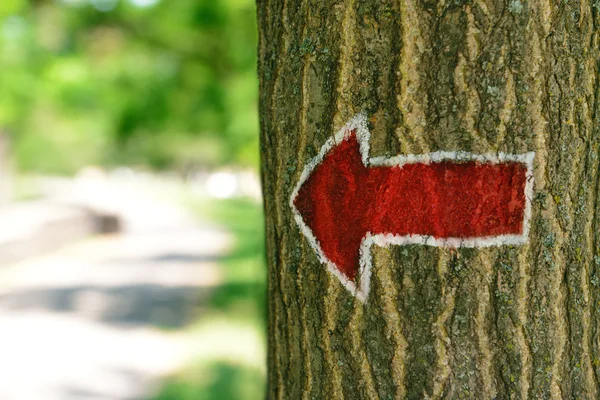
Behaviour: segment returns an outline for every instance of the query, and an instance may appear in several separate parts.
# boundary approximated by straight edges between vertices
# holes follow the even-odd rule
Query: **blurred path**
[[[0,268],[0,400],[145,399],[155,391],[160,376],[180,368],[189,360],[191,339],[179,332],[201,308],[202,301],[220,280],[215,260],[228,248],[230,237],[225,233],[196,225],[193,218],[181,209],[155,200],[152,195],[129,182],[94,187],[94,200],[105,198],[111,209],[125,216],[125,234],[93,238],[62,249],[51,255]]]

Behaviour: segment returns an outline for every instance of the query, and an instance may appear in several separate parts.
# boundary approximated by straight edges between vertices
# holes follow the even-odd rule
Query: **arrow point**
[[[297,223],[322,262],[328,265],[330,270],[358,297],[363,296],[353,283],[359,272],[359,248],[366,232],[363,226],[365,222],[364,215],[369,204],[370,193],[365,193],[365,182],[368,172],[369,133],[366,114],[360,113],[354,117],[334,136],[325,143],[316,157],[308,163],[291,197],[290,201]]]

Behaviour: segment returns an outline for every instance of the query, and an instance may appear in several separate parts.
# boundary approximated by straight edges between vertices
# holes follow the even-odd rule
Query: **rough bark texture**
[[[269,271],[269,399],[394,399],[398,398],[501,399],[600,399],[600,210],[599,191],[600,113],[598,29],[600,22],[600,2],[572,0],[501,1],[337,0],[258,0],[261,131]],[[373,248],[374,266],[371,293],[366,305],[355,299],[321,264],[295,224],[287,201],[306,163],[348,119],[361,110],[370,116],[372,156],[463,150],[478,153],[535,151],[535,190],[529,243],[525,246],[451,250],[422,246]]]

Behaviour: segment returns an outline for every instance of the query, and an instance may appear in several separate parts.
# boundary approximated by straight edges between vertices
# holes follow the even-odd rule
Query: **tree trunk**
[[[598,27],[600,23],[600,3],[588,1],[462,0],[450,1],[384,0],[340,1],[294,0],[274,1],[258,0],[261,143],[268,248],[269,314],[268,396],[272,399],[424,399],[598,399],[600,395],[600,231],[599,170],[600,136]],[[336,132],[359,111],[369,116],[370,157],[452,151],[486,154],[535,152],[533,167],[534,185],[528,243],[478,248],[412,245],[371,248],[373,263],[370,294],[364,303],[354,296],[320,260],[295,221],[289,201],[305,167]]]

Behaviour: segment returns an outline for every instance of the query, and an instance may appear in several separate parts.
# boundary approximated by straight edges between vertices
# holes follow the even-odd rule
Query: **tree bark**
[[[422,399],[600,399],[600,225],[599,176],[600,135],[598,27],[600,23],[600,3],[591,1],[510,0],[436,1],[399,0],[277,1],[258,0],[261,145],[268,251],[269,312],[268,397],[272,399]],[[534,170],[535,183],[529,239],[526,245],[451,249],[416,245],[372,248],[373,266],[370,296],[365,304],[353,297],[319,260],[294,221],[288,200],[307,162],[315,156],[324,142],[361,110],[369,116],[371,157],[446,151],[467,151],[479,154],[503,152],[517,154],[535,151]]]

